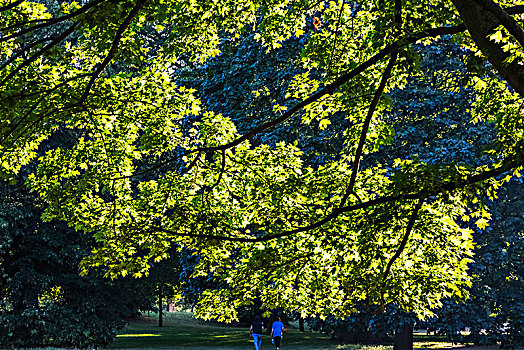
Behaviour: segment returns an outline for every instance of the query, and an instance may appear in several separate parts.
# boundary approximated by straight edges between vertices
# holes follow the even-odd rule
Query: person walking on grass
[[[252,324],[250,328],[250,336],[253,337],[255,350],[261,350],[262,335],[264,327],[264,325],[259,315],[256,315]]]
[[[281,339],[282,339],[284,329],[284,325],[281,321],[281,317],[277,317],[277,321],[273,322],[272,327],[271,335],[273,338],[276,349],[276,350],[280,350]]]

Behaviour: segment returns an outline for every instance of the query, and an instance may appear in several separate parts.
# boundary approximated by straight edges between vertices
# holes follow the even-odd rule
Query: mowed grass
[[[117,335],[116,341],[108,348],[113,349],[168,349],[179,350],[186,349],[195,350],[212,349],[219,350],[254,349],[252,340],[249,336],[249,330],[245,328],[230,327],[207,323],[194,319],[190,313],[180,312],[176,313],[167,313],[164,317],[164,327],[157,327],[156,317],[151,318],[152,322],[145,322],[146,320],[131,323]],[[281,350],[291,349],[296,350],[391,350],[393,347],[383,346],[337,345],[330,341],[329,337],[321,333],[307,332],[302,333],[295,329],[289,329],[284,333]],[[269,336],[265,334],[262,341],[262,349],[274,349]]]
[[[108,349],[118,349],[199,350],[238,350],[243,349],[254,350],[253,342],[249,335],[249,330],[246,328],[226,326],[200,321],[194,318],[192,314],[187,312],[178,312],[164,314],[164,327],[158,327],[156,314],[133,321],[117,335],[116,341]],[[343,345],[333,343],[328,336],[320,333],[306,331],[302,333],[295,328],[289,327],[285,332],[281,348],[283,350],[392,350],[394,346],[348,344]],[[414,348],[418,350],[465,350],[465,344],[451,344],[445,336],[433,335],[428,336],[423,332],[415,332],[414,337]],[[270,336],[264,334],[262,344],[262,350],[274,350]],[[498,345],[466,348],[468,350],[498,350]],[[524,350],[521,346],[514,350]]]

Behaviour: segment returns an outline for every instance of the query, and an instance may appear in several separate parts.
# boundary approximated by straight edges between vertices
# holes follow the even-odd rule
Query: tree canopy
[[[458,0],[427,3],[406,0],[349,2],[343,1],[239,1],[97,0],[84,2],[0,0],[0,176],[12,181],[23,166],[36,164],[27,185],[47,203],[43,219],[60,219],[77,229],[91,233],[100,244],[81,264],[84,274],[92,267],[105,266],[108,276],[134,274],[137,278],[147,273],[151,262],[167,259],[172,248],[192,249],[201,256],[194,275],[211,275],[226,282],[230,287],[204,292],[197,310],[201,316],[234,319],[236,307],[259,297],[267,307],[284,307],[306,315],[325,314],[345,315],[361,300],[384,306],[393,303],[424,316],[445,297],[462,297],[469,280],[466,272],[472,249],[472,231],[462,223],[473,218],[478,228],[485,228],[491,215],[479,197],[494,197],[501,184],[520,174],[524,160],[524,120],[521,109],[524,92],[522,5],[520,1]],[[458,157],[436,157],[431,161],[413,153],[391,152],[396,122],[423,115],[414,104],[393,109],[393,91],[409,91],[411,75],[420,70],[416,45],[429,45],[443,36],[462,46],[454,55],[466,65],[430,78],[443,81],[442,89],[454,95],[464,86],[472,90],[472,129],[485,130],[485,121],[493,124],[497,133],[487,146],[482,138],[467,138],[466,143],[482,142],[484,157],[473,163]],[[179,84],[186,71],[208,67],[226,49],[247,41],[260,43],[268,53],[284,52],[291,41],[300,40],[300,56],[293,56],[299,71],[291,77],[249,91],[255,96],[267,94],[267,110],[246,111],[243,124],[202,104],[195,89]],[[293,122],[294,135],[305,131],[328,138],[327,130],[343,118],[342,141],[324,151],[326,157],[311,163],[311,153],[283,133],[267,140],[261,137],[284,123]],[[446,141],[441,131],[432,135],[443,142],[427,142],[437,152],[457,146]],[[206,82],[228,73],[207,70]],[[62,138],[61,146],[49,146],[57,134]],[[453,130],[457,123],[439,126]],[[255,64],[239,61],[238,66]],[[230,103],[226,94],[221,103]]]

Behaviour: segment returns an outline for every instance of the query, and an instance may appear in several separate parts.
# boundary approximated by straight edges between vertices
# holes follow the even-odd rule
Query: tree
[[[434,329],[438,329],[455,340],[483,344],[500,342],[504,345],[523,343],[523,322],[524,318],[523,285],[521,281],[524,272],[521,265],[524,243],[524,238],[521,231],[522,223],[522,179],[517,179],[504,186],[499,193],[499,198],[493,205],[493,210],[496,220],[490,228],[483,232],[476,232],[475,237],[477,244],[475,253],[476,257],[470,272],[473,278],[469,299],[464,303],[458,304],[452,300],[444,302],[444,307],[436,312],[435,317],[429,319],[427,324]],[[458,332],[466,329],[470,330],[468,336],[460,336]]]
[[[114,340],[116,330],[126,325],[123,318],[136,315],[141,300],[136,290],[130,291],[123,287],[121,283],[109,281],[96,273],[83,277],[78,275],[78,264],[88,253],[92,239],[81,232],[76,232],[65,225],[55,221],[44,223],[40,220],[42,210],[35,206],[34,198],[21,186],[8,185],[4,183],[0,189],[0,287],[0,316],[1,324],[0,341],[4,346],[17,347],[46,347],[50,346],[71,347],[104,346]]]
[[[422,5],[402,0],[357,3],[302,1],[266,2],[238,1],[198,4],[190,1],[98,0],[81,3],[58,2],[55,7],[27,1],[0,2],[2,45],[0,89],[1,112],[0,172],[8,179],[34,158],[40,143],[61,128],[72,129],[77,137],[68,147],[58,147],[45,153],[27,184],[49,204],[43,218],[64,220],[77,229],[92,233],[101,246],[82,262],[83,270],[104,265],[110,277],[131,272],[138,277],[146,273],[150,262],[166,259],[173,247],[196,249],[201,256],[195,274],[213,274],[231,287],[203,293],[198,309],[201,316],[234,319],[236,307],[259,297],[268,308],[279,307],[300,311],[302,315],[324,314],[346,315],[360,299],[385,307],[392,302],[424,317],[446,297],[462,297],[469,280],[466,271],[472,248],[471,230],[459,226],[464,215],[476,217],[478,226],[484,228],[490,215],[484,206],[467,207],[486,194],[493,197],[497,188],[521,170],[523,162],[521,105],[522,97],[522,29],[516,20],[524,11],[521,4],[463,0]],[[498,130],[490,160],[480,164],[465,164],[456,159],[429,163],[414,156],[378,164],[369,159],[392,141],[393,128],[383,113],[391,107],[386,94],[407,85],[410,71],[416,68],[412,47],[417,43],[429,43],[441,35],[451,35],[495,69],[496,75],[475,76],[474,87],[478,93],[473,118],[495,122]],[[228,117],[204,110],[191,90],[173,83],[181,69],[189,69],[219,54],[221,37],[233,40],[253,28],[253,37],[271,50],[277,50],[292,36],[306,38],[301,57],[305,72],[297,75],[264,116],[254,116],[252,126],[241,135]],[[304,163],[305,152],[292,144],[248,141],[297,116],[323,129],[343,114],[347,123],[342,146],[314,167]]]

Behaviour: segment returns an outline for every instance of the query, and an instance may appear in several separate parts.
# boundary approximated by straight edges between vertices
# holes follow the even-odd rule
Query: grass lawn
[[[254,347],[247,328],[227,327],[196,320],[190,312],[177,312],[164,314],[164,327],[157,327],[157,315],[153,314],[148,318],[141,318],[132,322],[118,334],[116,340],[108,349],[123,349],[192,350],[238,350],[242,349],[253,350]],[[393,346],[367,345],[357,345],[353,344],[345,345],[334,344],[326,335],[320,333],[306,332],[301,333],[295,328],[289,328],[285,332],[281,348],[283,350],[392,350]],[[457,345],[447,342],[446,337],[435,335],[428,336],[424,333],[414,333],[414,348],[418,350],[435,350],[439,349],[446,350],[464,350],[464,344]],[[274,348],[268,335],[263,335],[262,350],[273,350]],[[499,350],[497,345],[481,347],[470,347],[466,350]],[[524,350],[524,348],[517,348],[514,350]]]
[[[111,344],[110,349],[172,349],[176,350],[187,349],[194,350],[213,349],[217,350],[236,349],[255,349],[247,328],[226,327],[205,323],[194,319],[190,313],[167,313],[164,318],[164,327],[157,327],[156,317],[151,317],[152,323],[145,319],[140,322],[133,322],[118,334],[115,343]],[[393,347],[381,346],[337,345],[332,343],[328,336],[318,333],[307,332],[301,333],[294,329],[288,329],[285,333],[282,342],[282,350],[290,349],[297,350],[389,350]],[[270,336],[264,335],[262,342],[262,349],[273,349]]]

